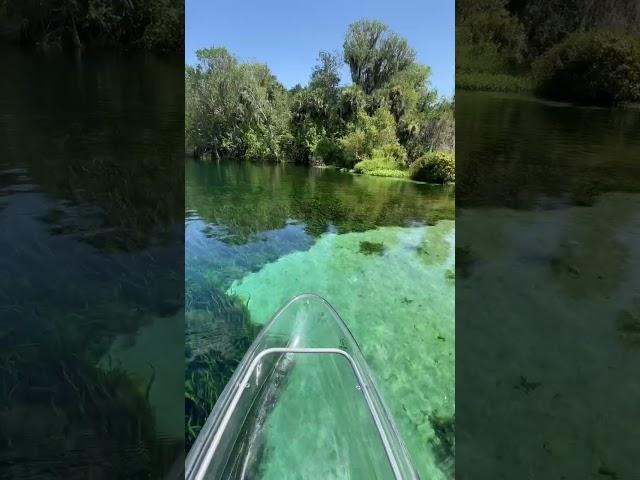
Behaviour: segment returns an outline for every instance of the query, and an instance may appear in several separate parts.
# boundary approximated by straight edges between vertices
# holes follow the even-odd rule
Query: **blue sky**
[[[256,61],[267,64],[279,80],[287,87],[307,83],[319,51],[324,50],[341,53],[346,27],[354,21],[365,18],[381,20],[397,33],[404,37],[417,52],[418,62],[429,65],[432,69],[432,84],[442,95],[451,96],[454,92],[455,13],[453,0],[342,0],[186,0],[186,35],[185,62],[195,64],[195,51],[200,48],[215,46],[225,47],[242,61]],[[342,83],[351,83],[346,64],[341,73]]]

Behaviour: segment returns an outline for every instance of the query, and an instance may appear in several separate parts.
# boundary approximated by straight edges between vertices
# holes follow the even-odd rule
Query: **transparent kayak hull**
[[[220,397],[187,457],[185,479],[190,480],[317,479],[356,480],[417,479],[406,449],[388,410],[380,396],[357,343],[342,320],[328,302],[317,295],[306,294],[295,297],[277,312],[253,343]]]

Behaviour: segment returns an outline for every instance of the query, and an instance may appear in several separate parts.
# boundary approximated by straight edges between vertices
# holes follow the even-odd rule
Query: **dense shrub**
[[[198,66],[187,66],[185,72],[185,139],[187,151],[199,156],[209,155],[213,158],[246,158],[250,160],[284,161],[286,149],[293,143],[289,126],[290,113],[287,92],[275,78],[266,65],[254,63],[241,63],[223,47],[197,50]]]
[[[454,154],[446,152],[428,152],[416,160],[410,167],[410,175],[412,179],[422,181],[433,183],[446,183],[455,181],[455,158]]]
[[[574,33],[545,54],[533,65],[537,92],[547,97],[576,103],[609,106],[625,101],[640,101],[640,44],[636,39],[619,34],[607,32]]]
[[[371,159],[374,149],[379,148],[395,149],[394,145],[398,145],[398,141],[396,137],[396,126],[394,118],[387,108],[379,108],[372,116],[368,115],[364,112],[359,112],[356,122],[349,124],[347,128],[347,134],[339,140],[344,152],[344,159],[346,166],[350,167],[363,160]]]
[[[336,138],[322,137],[316,144],[314,149],[312,159],[316,164],[337,165],[343,165],[344,161],[344,155],[342,147]]]

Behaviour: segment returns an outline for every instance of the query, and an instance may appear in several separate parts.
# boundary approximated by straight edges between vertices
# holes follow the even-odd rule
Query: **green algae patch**
[[[380,242],[361,241],[360,244],[359,253],[367,255],[383,255],[385,250],[384,244]]]
[[[433,226],[404,228],[400,227],[384,227],[364,232],[322,235],[309,250],[288,254],[233,283],[227,292],[250,300],[248,307],[253,322],[263,324],[289,299],[298,294],[311,292],[321,295],[333,305],[348,325],[359,344],[406,443],[420,475],[425,478],[440,479],[449,478],[447,452],[453,452],[449,431],[454,427],[443,419],[454,419],[454,284],[446,279],[454,267],[454,221],[442,221]],[[291,440],[277,433],[291,430],[286,426],[270,428],[267,441],[277,445]],[[384,255],[363,255],[360,250],[362,242],[385,245]],[[286,406],[276,405],[272,421],[292,422],[291,416],[277,413]],[[420,250],[423,246],[440,254],[425,262]],[[301,395],[297,401],[315,402],[314,397]],[[329,423],[326,431],[316,432],[320,436],[331,436]]]

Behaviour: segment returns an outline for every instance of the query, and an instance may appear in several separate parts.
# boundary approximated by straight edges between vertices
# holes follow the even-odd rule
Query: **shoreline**
[[[468,88],[455,86],[458,93],[471,94],[479,94],[508,99],[512,100],[527,101],[554,107],[567,107],[586,110],[603,110],[607,111],[620,110],[640,110],[640,102],[621,102],[620,104],[611,106],[591,105],[585,105],[577,104],[567,101],[556,100],[550,99],[536,95],[532,90],[512,91],[496,89]]]

